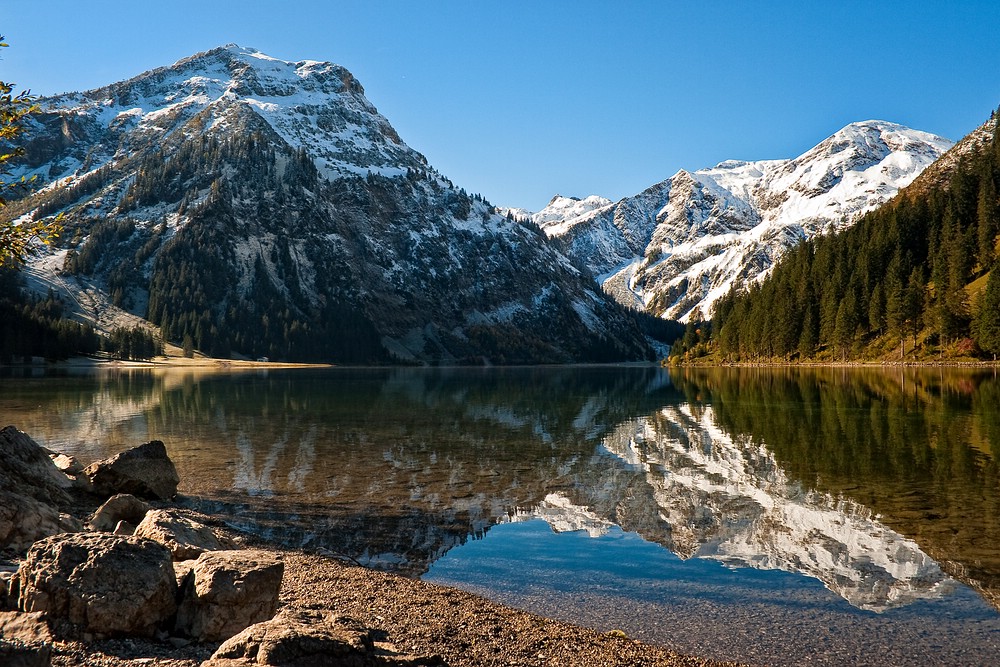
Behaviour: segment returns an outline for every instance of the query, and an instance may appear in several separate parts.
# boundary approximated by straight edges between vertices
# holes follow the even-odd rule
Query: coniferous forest
[[[997,241],[1000,230],[1000,141],[996,112],[987,127],[992,134],[962,154],[945,179],[919,181],[844,232],[805,241],[778,261],[768,279],[731,293],[717,302],[712,323],[692,323],[675,347],[675,354],[690,358],[711,353],[723,361],[827,360],[923,360],[936,358],[994,358],[1000,351],[1000,276]]]
[[[91,326],[83,325],[65,318],[63,302],[51,292],[43,299],[34,299],[25,295],[21,288],[17,271],[9,269],[0,269],[0,363],[7,363],[17,358],[43,357],[47,359],[63,359],[76,354],[91,354],[97,352],[100,346],[100,339]]]

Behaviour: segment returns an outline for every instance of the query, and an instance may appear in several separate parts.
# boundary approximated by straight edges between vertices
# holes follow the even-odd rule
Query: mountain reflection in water
[[[685,558],[712,558],[733,567],[786,570],[816,578],[856,607],[876,611],[948,593],[958,579],[973,586],[995,607],[1000,569],[1000,492],[995,454],[1000,448],[1000,386],[992,375],[956,372],[722,369],[667,371],[661,369],[588,367],[527,369],[347,369],[236,374],[198,374],[180,371],[139,371],[58,378],[0,379],[0,413],[48,447],[72,453],[86,463],[142,441],[162,438],[179,470],[186,502],[203,511],[227,513],[235,525],[291,545],[324,549],[372,566],[418,577],[448,551],[500,524],[540,516],[557,530],[587,530],[598,536],[616,525]]]

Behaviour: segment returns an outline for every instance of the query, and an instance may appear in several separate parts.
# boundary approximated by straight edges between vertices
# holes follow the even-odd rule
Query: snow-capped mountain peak
[[[460,189],[408,146],[366,97],[362,85],[342,66],[314,60],[286,61],[231,43],[99,89],[44,99],[26,137],[26,158],[16,166],[15,177],[37,175],[41,191],[4,209],[7,215],[41,217],[65,213],[64,247],[33,262],[40,288],[91,290],[100,303],[76,315],[96,322],[114,304],[165,329],[169,340],[194,339],[194,346],[217,356],[455,362],[471,363],[644,357],[651,353],[637,325],[531,226],[498,214],[489,203]],[[61,263],[64,276],[52,275]]]
[[[715,300],[735,286],[743,286],[764,276],[782,252],[806,238],[845,227],[892,197],[953,144],[947,139],[879,119],[849,124],[796,158],[754,161],[725,160],[714,167],[694,171],[680,170],[672,177],[632,197],[599,206],[568,205],[557,196],[547,208],[531,217],[551,239],[599,278],[605,290],[622,303],[670,318],[709,317]]]
[[[333,63],[310,60],[291,62],[272,57],[254,49],[231,44],[187,57],[170,66],[148,71],[129,80],[86,92],[65,94],[46,100],[46,111],[64,114],[70,140],[85,139],[104,125],[116,136],[137,131],[139,140],[164,142],[176,130],[208,132],[233,123],[248,111],[260,118],[290,146],[305,149],[314,156],[318,170],[329,178],[372,172],[397,176],[408,168],[426,168],[425,158],[405,145],[390,124],[365,97],[363,87],[347,69]],[[89,170],[95,162],[119,159],[137,151],[137,145],[114,143],[117,153],[107,152],[81,159],[52,163],[46,151],[28,150],[27,174],[36,174],[45,181],[80,175],[80,169]],[[189,122],[200,116],[198,128],[187,127]]]
[[[544,229],[567,220],[578,218],[596,210],[603,208],[612,204],[611,200],[594,194],[582,199],[575,197],[566,197],[557,194],[550,201],[545,208],[531,216],[532,221]]]

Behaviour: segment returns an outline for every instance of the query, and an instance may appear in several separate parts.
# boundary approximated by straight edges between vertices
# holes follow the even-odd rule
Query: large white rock
[[[96,493],[110,496],[115,494],[126,493],[145,498],[168,500],[176,494],[179,479],[175,466],[167,455],[164,444],[160,441],[151,441],[85,467],[84,472],[89,478]]]

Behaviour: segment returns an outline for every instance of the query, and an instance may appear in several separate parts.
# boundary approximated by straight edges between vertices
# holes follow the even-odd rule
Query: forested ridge
[[[1000,351],[1000,274],[996,241],[1000,232],[1000,139],[996,111],[979,132],[990,132],[983,141],[965,143],[945,179],[917,181],[884,206],[862,217],[855,225],[841,233],[807,240],[782,257],[766,280],[732,292],[718,301],[711,323],[692,322],[673,352],[688,359],[709,354],[721,361],[925,360],[936,358],[994,358]]]
[[[0,365],[19,358],[43,357],[49,359],[60,359],[76,354],[91,354],[100,350],[100,340],[91,326],[64,319],[64,303],[51,291],[44,299],[26,297],[21,288],[17,271],[9,268],[0,268]]]

